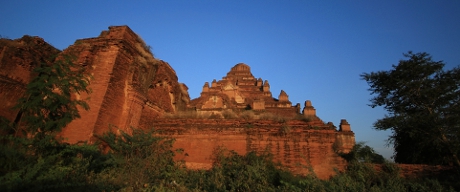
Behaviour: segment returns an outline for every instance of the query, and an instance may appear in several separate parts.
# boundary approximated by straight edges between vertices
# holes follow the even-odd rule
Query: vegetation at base
[[[360,76],[370,85],[369,91],[375,96],[371,99],[371,107],[382,107],[389,113],[384,117],[376,121],[374,127],[378,130],[391,130],[392,134],[388,140],[395,148],[394,160],[399,163],[415,163],[437,165],[455,165],[460,170],[460,76],[460,66],[444,71],[445,64],[441,61],[433,61],[429,53],[415,53],[409,52],[403,55],[408,59],[399,61],[398,65],[393,65],[391,70],[365,73]]]
[[[213,167],[208,170],[192,170],[186,169],[183,162],[173,160],[174,156],[179,152],[172,149],[173,139],[154,136],[155,131],[143,131],[135,128],[132,134],[122,133],[118,134],[108,133],[98,137],[101,142],[97,144],[68,145],[51,138],[45,139],[38,143],[21,137],[7,136],[2,136],[0,168],[0,191],[454,191],[460,189],[457,183],[458,173],[449,180],[433,178],[408,179],[400,177],[397,166],[387,162],[383,164],[381,170],[375,170],[374,164],[351,159],[345,171],[341,172],[327,180],[321,180],[313,174],[304,176],[294,175],[280,165],[273,162],[270,154],[257,154],[253,152],[243,155],[224,149],[216,149],[213,158]],[[40,150],[39,145],[45,145],[47,150]]]
[[[353,147],[353,149],[348,153],[342,153],[338,152],[340,156],[341,156],[349,162],[353,162],[372,163],[381,164],[386,162],[385,158],[381,155],[377,153],[370,147],[366,145],[365,146],[365,142],[357,142]]]
[[[18,119],[13,123],[0,116],[0,191],[147,191],[451,191],[460,190],[458,182],[459,172],[440,178],[426,178],[408,179],[400,177],[397,167],[390,163],[384,163],[382,169],[378,171],[369,163],[380,159],[370,147],[359,145],[343,156],[348,157],[349,163],[345,171],[339,172],[327,180],[321,180],[313,174],[304,176],[294,175],[285,168],[274,162],[270,154],[257,154],[253,152],[243,155],[224,149],[216,149],[213,158],[213,167],[208,170],[187,170],[182,161],[174,161],[174,156],[182,150],[172,150],[173,138],[155,136],[155,130],[147,131],[133,129],[131,135],[120,130],[97,136],[98,142],[91,144],[86,143],[73,145],[65,144],[56,134],[72,120],[79,117],[78,112],[75,107],[82,104],[70,99],[70,92],[87,91],[85,82],[64,81],[64,84],[72,83],[71,90],[59,87],[59,82],[46,74],[57,73],[60,80],[68,78],[63,76],[73,75],[72,71],[65,72],[59,65],[48,68],[37,69],[38,75],[36,84],[28,86],[26,97],[20,100]],[[43,91],[36,92],[34,87]],[[57,85],[49,84],[54,81]]]

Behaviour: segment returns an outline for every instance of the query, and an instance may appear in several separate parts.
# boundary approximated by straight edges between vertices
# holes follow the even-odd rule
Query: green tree
[[[157,185],[164,185],[172,183],[179,182],[185,173],[185,170],[180,162],[174,162],[174,156],[178,153],[182,153],[181,149],[173,150],[174,139],[165,137],[155,136],[155,130],[146,131],[136,128],[132,128],[132,135],[122,131],[117,128],[118,134],[114,134],[115,130],[108,131],[103,136],[95,135],[109,151],[107,155],[113,160],[111,167],[100,174],[101,178],[100,182],[106,183],[106,186],[114,186],[108,192],[118,188],[122,191],[131,188],[132,191],[157,191],[152,189],[148,190],[147,188]]]
[[[392,134],[388,141],[393,144],[395,149],[394,158],[396,162],[403,163],[446,164],[460,166],[460,162],[458,158],[460,151],[460,82],[460,71],[459,66],[449,70],[442,70],[445,64],[441,61],[433,61],[429,53],[416,53],[408,52],[405,56],[408,60],[401,60],[398,65],[393,65],[391,70],[366,73],[360,75],[370,86],[369,91],[376,97],[372,97],[370,107],[382,106],[389,113],[374,123],[375,130],[391,130]]]
[[[0,140],[2,144],[0,150],[0,191],[47,191],[51,190],[78,191],[89,188],[91,184],[85,182],[87,178],[87,172],[93,172],[98,170],[101,155],[98,150],[97,146],[81,145],[70,145],[60,142],[54,135],[74,119],[80,117],[77,106],[82,106],[83,109],[88,109],[86,102],[75,97],[83,91],[89,94],[89,76],[85,75],[84,68],[74,64],[71,56],[62,56],[51,62],[43,62],[32,71],[34,77],[27,86],[24,96],[18,100],[16,107],[19,111],[14,122],[10,122],[4,118],[0,118],[1,128]],[[22,137],[17,135],[26,135],[29,137]]]
[[[355,161],[357,162],[372,163],[376,163],[380,164],[385,163],[385,158],[381,155],[374,151],[374,149],[367,145],[365,145],[365,142],[359,142],[354,145],[354,146],[352,150],[348,153],[344,154],[339,154],[343,157],[349,162]]]
[[[88,88],[90,77],[83,72],[84,68],[78,66],[73,63],[74,59],[69,56],[65,55],[57,58],[53,64],[42,63],[33,70],[35,76],[27,86],[25,95],[18,100],[18,104],[14,107],[20,110],[14,122],[17,134],[21,130],[33,135],[37,134],[42,136],[48,134],[59,131],[74,119],[80,117],[77,106],[80,106],[87,111],[89,107],[85,101],[80,99],[72,98],[72,94],[79,94],[82,92],[90,93]],[[26,125],[22,127],[21,122],[25,122]],[[18,129],[24,127],[27,129]]]

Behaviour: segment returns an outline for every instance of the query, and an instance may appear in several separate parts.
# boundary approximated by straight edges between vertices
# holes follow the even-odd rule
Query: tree
[[[408,52],[405,56],[408,60],[401,60],[398,65],[393,65],[391,70],[366,73],[361,74],[362,79],[369,83],[371,95],[376,95],[371,100],[370,107],[382,106],[389,113],[374,123],[374,128],[378,130],[391,130],[392,134],[388,141],[394,145],[395,152],[394,156],[395,162],[404,163],[413,163],[455,165],[460,167],[459,155],[460,149],[460,68],[456,67],[449,70],[442,70],[445,64],[441,61],[433,61],[429,53],[416,53]]]
[[[381,155],[374,151],[374,149],[369,146],[364,143],[366,142],[357,142],[349,153],[343,154],[339,154],[343,157],[349,162],[357,162],[372,163],[376,163],[380,164],[385,163],[385,158]]]
[[[54,135],[74,119],[79,117],[78,106],[88,109],[86,102],[74,97],[77,93],[85,92],[89,93],[89,76],[83,72],[84,68],[73,63],[73,59],[69,56],[63,56],[52,62],[42,63],[33,70],[34,77],[27,86],[24,96],[19,99],[15,108],[19,110],[13,125],[5,118],[0,117],[0,142],[0,152],[0,191],[24,191],[28,190],[39,191],[47,191],[51,189],[63,191],[88,189],[91,184],[84,183],[87,179],[87,173],[95,171],[100,162],[98,158],[102,156],[95,145],[70,145],[60,142]],[[19,134],[29,137],[15,137]]]
[[[78,66],[73,63],[73,58],[69,56],[65,55],[55,60],[53,64],[42,63],[37,67],[33,71],[36,75],[27,86],[25,95],[18,100],[18,104],[14,107],[20,109],[14,123],[16,124],[16,132],[22,130],[33,135],[37,134],[42,135],[58,132],[74,119],[80,117],[77,106],[81,106],[85,110],[89,109],[87,103],[83,100],[72,98],[72,94],[79,94],[82,92],[90,93],[88,88],[90,77],[83,72],[84,68]],[[18,129],[21,121],[26,123],[26,130]]]

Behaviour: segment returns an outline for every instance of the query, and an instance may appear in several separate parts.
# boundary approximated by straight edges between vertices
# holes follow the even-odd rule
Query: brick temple
[[[287,92],[281,91],[277,98],[273,98],[268,81],[254,77],[249,66],[243,63],[236,64],[221,80],[204,83],[200,97],[190,101],[187,85],[179,82],[174,69],[169,63],[155,58],[143,40],[127,26],[111,26],[97,37],[76,40],[75,43],[62,51],[55,48],[39,37],[25,36],[16,40],[0,39],[0,115],[13,122],[19,110],[11,108],[24,93],[26,86],[35,75],[32,71],[41,62],[54,63],[53,56],[68,55],[76,57],[75,63],[85,68],[85,72],[93,77],[90,83],[91,95],[73,94],[74,99],[90,98],[86,101],[90,107],[89,111],[80,110],[81,118],[71,122],[60,134],[70,144],[95,140],[96,136],[108,131],[121,131],[130,132],[131,128],[152,129],[159,130],[165,136],[176,138],[174,148],[183,148],[187,155],[176,157],[186,161],[186,165],[191,168],[209,168],[212,164],[212,151],[219,147],[224,147],[242,154],[252,151],[260,152],[269,151],[274,155],[274,159],[282,163],[297,173],[304,173],[310,165],[318,176],[325,178],[335,173],[334,168],[343,169],[346,163],[335,151],[350,151],[356,141],[348,122],[343,119],[338,128],[330,122],[326,123],[316,115],[316,110],[310,101],[305,101],[302,111],[300,104],[292,105]],[[204,114],[221,114],[230,111],[238,115],[249,111],[255,114],[252,119],[243,119],[238,116],[234,119],[226,119],[222,116],[211,118],[167,118],[167,114],[193,113]],[[262,118],[266,113],[283,120]]]

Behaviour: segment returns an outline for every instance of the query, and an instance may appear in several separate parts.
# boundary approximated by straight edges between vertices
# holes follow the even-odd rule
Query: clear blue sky
[[[305,100],[310,100],[317,111],[317,115],[326,122],[330,121],[337,125],[343,117],[350,123],[358,141],[364,141],[388,159],[392,154],[392,149],[386,148],[385,141],[390,132],[375,131],[372,127],[373,122],[384,115],[385,111],[368,107],[371,96],[367,90],[368,85],[358,76],[364,72],[390,69],[392,64],[396,64],[402,58],[402,53],[409,51],[430,53],[435,60],[443,60],[449,69],[460,64],[460,1],[453,0],[429,1],[360,1],[356,0],[318,1],[223,0],[206,0],[124,1],[120,0],[108,1],[31,1],[20,0],[10,1],[2,0],[0,5],[0,36],[14,39],[19,38],[26,34],[41,37],[60,50],[64,49],[78,39],[98,36],[101,31],[112,25],[127,25],[138,34],[153,48],[153,52],[157,58],[167,61],[176,71],[180,81],[188,85],[191,98],[199,97],[204,82],[222,78],[236,63],[243,62],[251,66],[253,76],[269,80],[273,94],[276,98],[282,88],[287,93],[291,102],[303,104]]]

